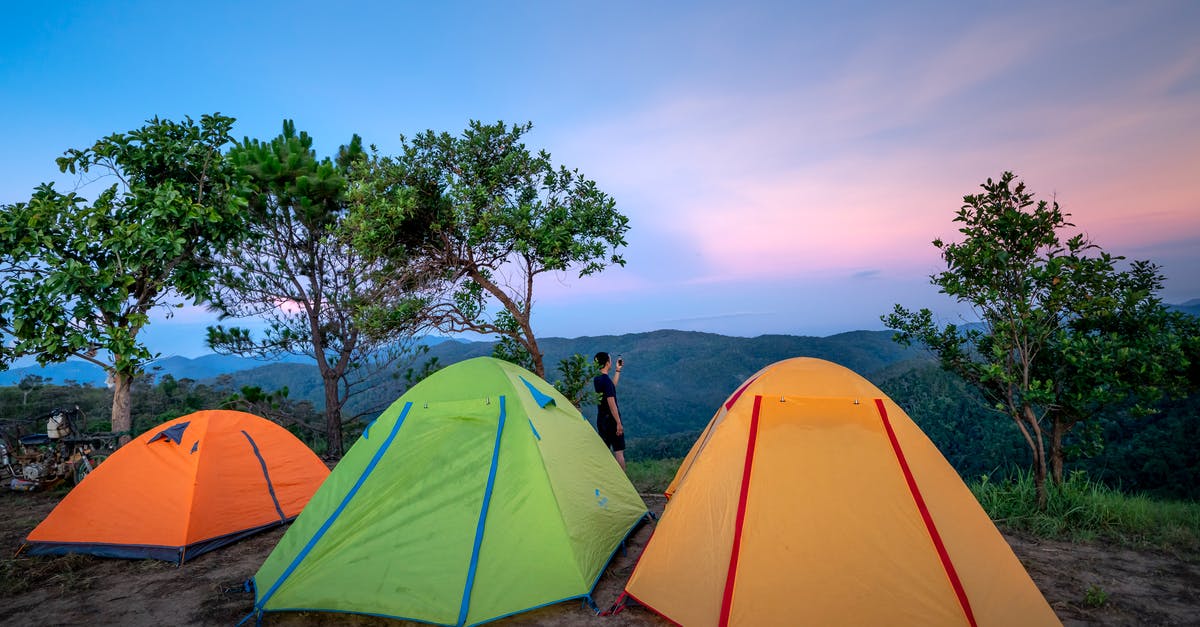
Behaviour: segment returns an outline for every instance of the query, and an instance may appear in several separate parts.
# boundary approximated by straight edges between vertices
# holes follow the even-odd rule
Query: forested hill
[[[1029,450],[1010,419],[989,409],[979,394],[957,377],[943,371],[924,349],[906,349],[893,342],[891,332],[853,332],[823,338],[788,336],[732,337],[694,332],[660,331],[616,336],[544,339],[542,344],[551,381],[558,376],[556,368],[560,359],[577,352],[589,356],[601,350],[625,356],[626,363],[618,391],[627,428],[630,459],[682,457],[719,406],[744,380],[768,364],[795,356],[819,357],[844,365],[875,383],[912,417],[962,476],[972,478],[1028,466]],[[1171,497],[1200,498],[1200,450],[1193,445],[1200,437],[1200,396],[1166,403],[1157,414],[1141,418],[1121,411],[1101,417],[1098,434],[1074,433],[1068,438],[1069,470],[1080,469],[1114,486]],[[236,373],[232,378],[237,385],[254,385],[269,390],[288,386],[292,397],[322,402],[316,368],[287,363]],[[403,393],[404,376],[384,376],[371,392],[355,398],[350,410],[371,418]],[[447,342],[432,347],[425,359],[435,357],[444,365],[492,352],[490,343]],[[594,408],[586,407],[583,413],[594,420]],[[1083,459],[1074,455],[1090,451]]]
[[[1167,305],[1170,309],[1187,313],[1191,315],[1200,317],[1200,299],[1193,299],[1181,304],[1175,305]]]
[[[558,361],[577,352],[589,357],[602,349],[627,360],[618,390],[628,429],[631,460],[683,456],[722,401],[753,373],[776,361],[797,356],[819,357],[844,365],[872,381],[907,412],[963,476],[972,478],[1028,464],[1028,451],[1010,419],[995,412],[962,380],[941,370],[926,351],[899,347],[888,332],[853,332],[823,338],[788,336],[733,337],[693,332],[659,331],[615,336],[543,339],[550,380],[556,379]],[[1139,417],[1120,411],[1100,417],[1099,432],[1080,431],[1068,437],[1069,470],[1081,469],[1113,486],[1174,497],[1200,498],[1200,419],[1200,395],[1165,403],[1156,414]],[[316,366],[298,363],[278,363],[246,369],[257,362],[209,355],[196,360],[170,359],[159,362],[155,380],[139,380],[133,394],[135,425],[140,431],[189,411],[216,406],[246,385],[268,392],[288,388],[291,405],[292,418],[320,425],[321,417],[311,406],[323,403]],[[106,421],[112,394],[103,387],[84,386],[82,375],[74,385],[64,385],[66,378],[31,386],[0,385],[0,424],[33,432],[45,424],[35,419],[53,407],[79,404],[93,421]],[[352,399],[345,415],[371,419],[401,395],[406,385],[406,371],[436,357],[440,366],[491,353],[492,343],[447,341],[432,346],[428,354],[372,379],[377,385]],[[39,376],[54,377],[56,372],[46,369]],[[593,420],[595,409],[587,407],[584,413]]]
[[[892,341],[890,332],[850,332],[823,338],[776,335],[743,338],[704,333],[666,330],[645,333],[573,338],[545,338],[540,343],[546,355],[547,378],[552,381],[558,378],[557,363],[576,352],[590,357],[601,350],[624,357],[626,364],[620,383],[620,400],[631,434],[654,436],[699,430],[711,417],[717,406],[747,378],[765,366],[785,358],[800,356],[817,357],[839,363],[869,378],[887,367],[909,368],[929,359],[924,351],[903,348]],[[267,390],[288,387],[292,398],[322,403],[319,379],[313,367],[294,364],[266,366],[232,374],[235,385],[254,385]],[[404,377],[383,376],[373,390],[353,399],[348,414],[379,409],[397,398],[404,390]],[[442,366],[473,357],[491,354],[491,342],[445,342],[434,346],[420,361],[436,357]],[[595,409],[584,408],[590,419]]]

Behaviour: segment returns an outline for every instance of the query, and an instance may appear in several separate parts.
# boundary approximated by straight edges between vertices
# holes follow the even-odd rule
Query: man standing
[[[610,379],[609,372],[612,365],[608,353],[600,352],[595,355],[594,359],[601,372],[594,379],[594,389],[600,396],[597,408],[597,429],[602,440],[612,452],[623,471],[626,466],[624,456],[625,444],[624,431],[616,397],[616,388],[623,366],[623,359],[618,355],[615,372]]]

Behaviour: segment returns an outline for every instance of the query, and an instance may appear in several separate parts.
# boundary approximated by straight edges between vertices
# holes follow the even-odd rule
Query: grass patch
[[[630,480],[639,492],[659,494],[663,493],[672,480],[682,460],[678,458],[668,459],[650,459],[627,462],[626,472]]]
[[[1085,593],[1084,603],[1091,607],[1099,607],[1105,604],[1109,598],[1109,594],[1097,585],[1093,584]]]
[[[1045,510],[1038,510],[1035,486],[1031,473],[1022,472],[998,482],[985,476],[970,485],[971,490],[992,519],[1009,528],[1042,537],[1075,541],[1103,540],[1134,547],[1149,547],[1193,553],[1200,552],[1200,503],[1163,501],[1140,495],[1128,495],[1087,478],[1083,472],[1073,472],[1061,486],[1048,485],[1048,504]]]
[[[90,556],[73,554],[50,558],[17,558],[0,560],[0,597],[17,595],[33,589],[48,586],[56,586],[63,592],[75,592],[87,590],[92,586],[95,576],[88,572],[95,559]]]
[[[1200,554],[1200,503],[1157,500],[1143,495],[1128,495],[1090,479],[1082,472],[1071,473],[1062,486],[1048,485],[1049,501],[1046,510],[1038,510],[1032,474],[1020,472],[1000,481],[986,476],[968,486],[990,517],[1004,527],[1046,538],[1079,542],[1100,540],[1137,548],[1151,547],[1181,553]],[[661,494],[671,482],[682,460],[678,458],[633,460],[627,464],[628,477],[639,492]]]

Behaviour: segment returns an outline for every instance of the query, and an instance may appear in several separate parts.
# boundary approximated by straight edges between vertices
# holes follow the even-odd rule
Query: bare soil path
[[[62,494],[0,492],[0,625],[232,625],[251,612],[254,598],[240,585],[256,571],[284,532],[279,528],[204,555],[180,567],[152,560],[133,561],[74,556],[47,558],[12,558],[26,535],[54,506]],[[1200,625],[1200,555],[1173,555],[1160,551],[1043,540],[1007,533],[1008,541],[1065,625]],[[646,609],[634,606],[615,616],[599,617],[577,601],[559,604],[499,621],[495,625],[608,626],[662,625],[667,623]],[[602,608],[616,600],[654,526],[648,523],[637,530],[624,553],[619,553],[599,582],[593,597]],[[344,614],[270,614],[265,622],[272,625],[404,625],[400,621]],[[646,497],[653,511],[660,514],[664,504],[661,497]]]

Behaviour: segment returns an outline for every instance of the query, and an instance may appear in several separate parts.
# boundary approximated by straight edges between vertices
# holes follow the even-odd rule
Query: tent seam
[[[192,468],[192,477],[190,493],[181,543],[177,563],[181,565],[186,559],[187,548],[190,544],[189,539],[193,521],[194,506],[197,493],[200,487],[201,465],[205,463],[208,457],[206,453],[208,447],[206,446],[205,451],[200,451],[200,454]],[[204,420],[202,431],[196,438],[197,443],[205,438],[211,425],[211,420]],[[189,457],[194,454],[189,453]]]
[[[546,460],[539,445],[535,443],[534,447],[537,452],[537,459],[542,472],[542,476],[549,491],[557,514],[555,518],[564,537],[568,538],[568,546],[571,547],[572,562],[580,584],[588,585],[587,573],[581,572],[579,561],[576,557],[574,546],[570,541],[571,534],[566,522],[565,514],[554,483],[551,478],[549,469],[546,464]],[[529,424],[533,427],[532,419]],[[600,573],[605,572],[602,567]],[[537,440],[541,441],[540,434]],[[538,433],[534,429],[535,436]],[[545,407],[541,409],[548,411]]]
[[[916,483],[916,479],[908,465],[881,398],[876,398],[875,403],[896,458],[901,468],[911,495],[921,516],[953,590],[969,624],[973,627],[977,625],[969,600],[955,569],[953,563],[937,529],[932,517]]]
[[[406,403],[388,437],[381,445],[372,458],[367,467],[336,509],[327,519],[270,588],[255,605],[255,609],[260,613],[265,611],[264,605],[304,559],[333,523],[356,494],[371,473],[394,440],[412,405],[411,401]]]
[[[488,513],[495,483],[501,442],[506,421],[506,399],[504,395],[499,395],[500,412],[487,483],[475,534],[472,555],[464,588],[457,625],[464,625],[469,611],[470,601],[474,583]]]
[[[748,437],[746,456],[744,466],[729,565],[726,578],[719,624],[723,627],[728,625],[732,607],[732,597],[734,589],[741,542],[747,505],[761,406],[761,395],[755,395],[754,402]]]
[[[246,430],[242,429],[241,432],[246,438],[251,446],[254,453],[259,462],[263,472],[264,478],[267,484],[268,492],[273,502],[276,511],[280,518],[280,523],[285,522],[287,517],[282,509],[274,489],[266,462],[259,449],[251,436]]]

